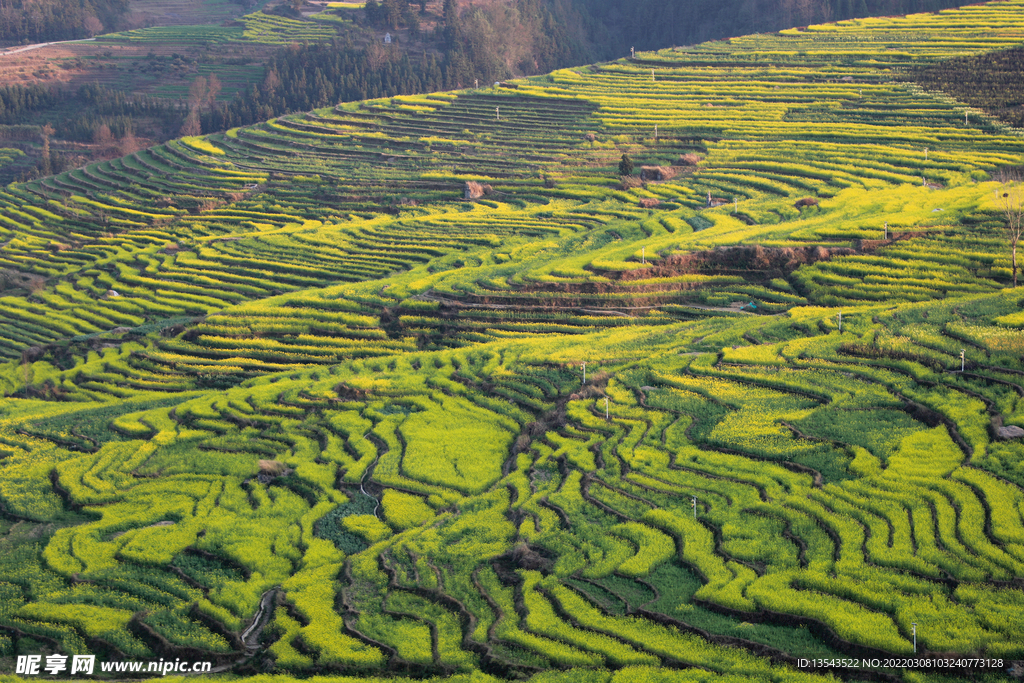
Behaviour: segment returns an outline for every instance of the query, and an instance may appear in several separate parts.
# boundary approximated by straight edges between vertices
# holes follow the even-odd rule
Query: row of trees
[[[81,39],[103,33],[138,27],[132,21],[130,0],[0,0],[0,42],[8,44],[46,42]],[[257,0],[232,0],[244,10],[250,10],[257,4]]]
[[[92,141],[100,127],[104,126],[119,137],[135,130],[135,120],[142,119],[161,121],[168,135],[175,133],[180,122],[181,108],[178,103],[151,97],[140,97],[96,84],[87,84],[75,89],[34,84],[30,86],[13,85],[0,87],[0,123],[6,129],[17,128],[25,124],[47,121],[54,126],[55,137],[68,141],[85,142]],[[208,83],[194,84],[193,89],[201,88],[202,92],[194,94],[190,99],[190,110],[208,104],[221,88],[216,76],[211,76]]]
[[[252,86],[229,103],[211,104],[200,113],[201,131],[208,132],[251,123],[292,111],[302,111],[332,105],[340,102],[444,89],[452,79],[446,74],[449,65],[431,55],[414,61],[406,54],[376,44],[362,50],[336,43],[305,46],[284,51],[269,61],[265,78],[261,84]],[[197,129],[187,125],[186,134],[197,134]]]
[[[393,29],[408,28],[416,35],[419,31],[419,18],[416,11],[408,0],[383,0],[379,3],[375,0],[367,0],[365,7],[366,18],[371,25],[380,28],[389,28]],[[423,13],[426,9],[426,0],[420,0],[416,3],[419,7],[419,12]]]
[[[86,84],[76,90],[55,88],[50,92],[63,106],[55,110],[43,107],[30,117],[38,121],[41,117],[56,113],[54,117],[48,119],[55,125],[56,137],[65,140],[80,142],[93,142],[99,130],[105,126],[116,137],[139,133],[137,121],[146,120],[153,129],[151,133],[158,137],[169,136],[176,133],[181,120],[181,106],[177,103],[153,97],[141,97],[95,84]]]
[[[59,105],[63,99],[63,93],[54,88],[36,84],[31,86],[11,85],[0,87],[0,124],[8,125],[26,123],[37,112],[49,109]]]
[[[0,183],[46,175],[83,165],[97,156],[109,158],[137,151],[141,144],[138,135],[165,139],[177,133],[181,127],[182,107],[178,103],[157,98],[136,96],[96,84],[89,84],[76,88],[36,85],[27,86],[15,85],[0,87],[0,138],[16,143],[36,159],[34,167],[21,163],[7,165],[0,169]],[[58,141],[95,144],[92,153],[75,146],[61,145]],[[214,76],[214,89],[219,87]]]

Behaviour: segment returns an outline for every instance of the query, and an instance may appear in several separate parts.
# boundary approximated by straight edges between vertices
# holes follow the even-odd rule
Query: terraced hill
[[[3,190],[0,211],[4,295],[0,300],[0,504],[0,666],[22,654],[91,652],[103,659],[210,660],[242,674],[495,677],[601,681],[1003,680],[1024,654],[1024,451],[1016,435],[1024,425],[1024,315],[996,197],[1024,153],[1020,132],[906,79],[923,65],[1018,45],[1024,35],[1024,1],[1010,0],[929,15],[859,20],[681,48],[474,90],[345,105],[202,138],[185,138],[123,158]],[[644,175],[619,177],[623,154]]]

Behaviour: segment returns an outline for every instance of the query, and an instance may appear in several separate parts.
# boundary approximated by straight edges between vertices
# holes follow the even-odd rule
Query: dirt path
[[[0,56],[6,56],[50,46],[72,43],[77,43],[95,41],[95,38],[90,38],[88,39],[80,39],[65,41],[59,41],[35,44],[12,49],[8,48],[0,52]]]

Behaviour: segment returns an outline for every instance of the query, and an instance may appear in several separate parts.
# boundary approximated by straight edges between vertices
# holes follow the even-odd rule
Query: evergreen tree
[[[401,11],[398,0],[382,0],[380,8],[383,21],[385,25],[394,30],[397,30],[401,24]]]
[[[457,48],[461,41],[462,36],[461,31],[459,13],[457,0],[444,0],[443,9],[443,16],[445,25],[443,34],[446,48],[450,50]]]
[[[628,176],[632,175],[634,168],[634,164],[630,157],[625,153],[623,153],[618,168],[620,176]]]
[[[364,10],[367,22],[372,26],[379,26],[382,22],[382,10],[377,0],[367,0],[364,6]]]

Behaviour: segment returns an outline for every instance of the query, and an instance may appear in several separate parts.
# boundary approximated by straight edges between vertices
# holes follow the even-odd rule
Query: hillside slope
[[[119,0],[113,4],[128,11],[118,22],[106,21],[100,35],[85,40],[27,45],[0,52],[0,134],[25,154],[17,163],[0,166],[0,182],[35,178],[122,155],[178,136],[208,133],[339,102],[461,88],[472,83],[488,83],[621,56],[638,49],[693,43],[728,36],[851,17],[942,9],[958,4],[959,0],[816,0],[805,2],[633,2],[624,12],[621,3],[602,0],[430,0],[409,4],[408,0],[390,0],[383,4],[280,0]],[[36,18],[58,7],[80,18],[58,22],[62,37],[93,35],[100,29],[85,32],[80,19],[87,16],[97,25],[90,5],[12,1],[0,7],[0,33],[25,29]],[[390,44],[383,44],[386,31],[394,37]]]
[[[1001,677],[1024,653],[1020,608],[1024,573],[1024,429],[1024,317],[997,197],[1020,189],[991,180],[1022,164],[1020,132],[904,79],[909,68],[1020,45],[1024,0],[1009,0],[928,15],[858,20],[717,41],[465,91],[346,104],[205,137],[193,137],[3,190],[0,207],[4,296],[0,298],[0,456],[0,664],[23,654],[92,652],[104,659],[207,659],[241,673],[527,677],[562,668],[588,680],[943,680],[940,675]]]

